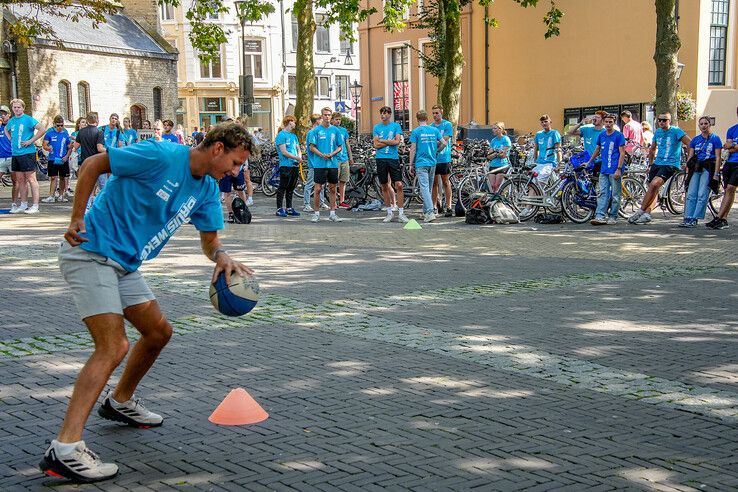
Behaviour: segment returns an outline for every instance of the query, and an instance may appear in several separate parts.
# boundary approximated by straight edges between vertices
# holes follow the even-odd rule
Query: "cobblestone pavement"
[[[0,490],[82,489],[123,490],[587,490],[735,490],[738,486],[738,323],[735,317],[738,254],[735,230],[677,229],[677,220],[658,216],[652,225],[600,227],[570,225],[465,226],[459,219],[443,219],[416,232],[381,223],[382,214],[341,212],[347,220],[340,224],[273,218],[272,200],[257,194],[254,224],[227,227],[222,236],[232,254],[255,268],[264,293],[256,310],[242,318],[225,318],[214,312],[207,298],[210,263],[201,255],[196,231],[186,225],[158,258],[141,269],[176,329],[174,338],[138,391],[150,407],[166,416],[162,428],[135,431],[91,416],[85,436],[92,449],[121,466],[121,474],[110,482],[79,487],[42,477],[35,467],[46,444],[56,434],[76,374],[90,353],[91,340],[78,317],[56,266],[56,250],[68,217],[69,204],[46,205],[36,217],[0,215],[0,317],[0,402],[1,430]],[[219,428],[206,419],[230,389],[244,386],[271,415],[265,422],[251,426]]]

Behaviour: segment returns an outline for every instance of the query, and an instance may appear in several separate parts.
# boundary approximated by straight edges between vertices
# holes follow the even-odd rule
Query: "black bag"
[[[465,222],[468,224],[487,224],[492,222],[489,212],[489,207],[490,201],[487,193],[474,193],[470,198],[470,205],[466,212],[466,218]]]
[[[455,216],[458,217],[464,217],[466,212],[464,207],[460,200],[457,199],[454,210],[455,212]]]
[[[559,214],[539,214],[534,218],[534,222],[541,224],[558,224],[563,223],[563,217]]]
[[[235,223],[240,224],[247,224],[251,223],[252,219],[252,215],[249,210],[244,201],[239,197],[237,196],[233,198],[231,205],[232,205],[233,217]]]
[[[479,208],[471,208],[466,211],[465,216],[465,223],[468,224],[475,225],[486,224],[490,222],[489,217],[485,209]]]

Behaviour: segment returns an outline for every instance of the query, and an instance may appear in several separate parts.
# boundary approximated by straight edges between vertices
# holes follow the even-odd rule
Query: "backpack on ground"
[[[559,214],[540,214],[535,217],[534,222],[541,224],[558,224],[563,223],[563,217]]]
[[[495,193],[496,194],[488,194],[486,198],[489,218],[490,217],[493,222],[499,224],[512,224],[519,223],[520,221],[518,216],[511,204],[505,197]]]
[[[489,212],[487,193],[474,193],[470,198],[470,206],[466,209],[465,218],[466,216],[465,222],[468,224],[487,224],[492,222]]]
[[[252,219],[252,215],[245,203],[240,197],[237,196],[233,198],[231,203],[232,207],[234,223],[239,224],[247,224],[251,223]]]

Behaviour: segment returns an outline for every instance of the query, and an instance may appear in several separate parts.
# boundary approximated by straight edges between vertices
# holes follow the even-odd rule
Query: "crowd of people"
[[[705,115],[699,119],[700,134],[690,139],[683,130],[672,124],[672,115],[663,112],[656,117],[658,127],[653,133],[647,122],[639,123],[628,110],[618,115],[599,110],[568,129],[567,135],[581,138],[588,163],[598,177],[597,209],[592,225],[616,224],[621,195],[621,178],[630,159],[637,152],[645,150],[648,156],[648,188],[640,209],[627,219],[630,224],[645,224],[652,220],[651,214],[663,184],[683,166],[682,152],[687,151],[687,187],[682,228],[694,227],[704,218],[710,193],[722,185],[724,196],[718,216],[704,225],[717,229],[725,228],[738,183],[738,124],[728,130],[725,141],[711,131],[711,119]],[[141,136],[131,125],[130,117],[124,118],[121,125],[117,114],[111,114],[107,124],[98,127],[95,112],[79,118],[71,135],[64,127],[64,118],[56,116],[50,129],[26,113],[23,100],[15,99],[7,106],[0,106],[0,175],[10,172],[14,178],[10,213],[38,214],[40,202],[67,202],[74,195],[69,184],[70,168],[75,169],[87,158],[98,153],[135,144],[145,137],[180,144],[201,144],[208,130],[195,128],[189,137],[170,120],[143,121]],[[321,210],[329,210],[329,221],[340,222],[337,210],[349,208],[345,195],[353,155],[348,131],[342,124],[342,114],[324,107],[320,114],[313,114],[305,145],[298,141],[295,116],[285,116],[275,141],[279,163],[279,184],[276,200],[276,215],[280,217],[301,216],[293,204],[293,194],[300,178],[303,153],[307,156],[302,212],[311,213],[311,222],[319,222]],[[452,216],[452,192],[449,177],[454,126],[443,117],[444,107],[433,105],[430,116],[424,109],[416,113],[417,125],[408,137],[411,172],[416,174],[419,192],[423,200],[422,219],[427,222],[434,221],[439,215]],[[378,175],[387,212],[384,222],[409,222],[404,209],[403,170],[398,150],[404,139],[402,128],[394,121],[392,108],[386,106],[379,109],[379,120],[373,127],[372,134]],[[551,118],[545,114],[540,117],[541,130],[535,134],[533,157],[537,182],[544,184],[562,168],[562,135],[552,127]],[[503,122],[495,122],[489,142],[488,176],[490,190],[496,193],[504,179],[512,144]],[[253,189],[247,160],[235,176],[226,175],[220,182],[221,201],[225,201],[229,220],[233,222],[230,194],[234,192],[248,205],[253,205]],[[36,175],[36,143],[39,139],[48,156],[49,195],[41,201]],[[267,142],[263,132],[259,129],[251,135],[256,145]],[[96,189],[104,189],[106,177],[100,176]],[[440,190],[444,192],[444,203],[439,203]],[[623,123],[622,129],[617,125],[618,117]]]

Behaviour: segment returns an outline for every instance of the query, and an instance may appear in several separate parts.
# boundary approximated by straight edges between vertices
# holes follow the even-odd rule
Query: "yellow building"
[[[512,0],[497,0],[489,10],[489,16],[498,19],[499,29],[487,28],[484,22],[485,9],[474,2],[462,14],[462,45],[465,61],[462,84],[459,124],[503,122],[518,133],[537,131],[539,114],[549,113],[558,129],[601,108],[613,112],[630,108],[639,120],[647,118],[655,92],[655,67],[654,60],[656,21],[653,1],[639,0],[559,0],[558,7],[565,12],[559,37],[545,40],[542,20],[547,3],[538,8],[522,8]],[[682,44],[679,60],[684,66],[679,82],[681,90],[691,92],[697,101],[697,115],[707,114],[716,118],[715,131],[723,137],[730,126],[737,123],[736,110],[738,103],[738,53],[736,49],[736,0],[680,0],[679,5],[679,31]],[[429,108],[436,103],[436,82],[434,77],[427,75],[416,52],[407,45],[423,51],[429,41],[427,32],[411,28],[403,32],[391,34],[378,25],[382,15],[374,14],[360,26],[362,81],[362,131],[369,132],[378,119],[378,109],[385,104],[396,109],[396,118],[407,128],[413,128],[415,111]],[[690,135],[696,132],[696,120],[679,123]],[[366,0],[367,4],[381,11],[382,3],[378,0]],[[409,16],[411,26],[418,7],[414,5]]]

